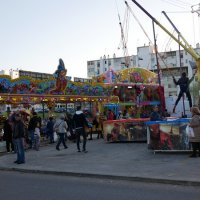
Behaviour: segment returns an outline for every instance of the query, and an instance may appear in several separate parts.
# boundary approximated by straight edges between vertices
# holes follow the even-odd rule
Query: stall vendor
[[[158,106],[154,106],[153,109],[153,110],[150,115],[150,120],[153,121],[159,121],[163,120],[162,117],[162,115],[160,114]]]

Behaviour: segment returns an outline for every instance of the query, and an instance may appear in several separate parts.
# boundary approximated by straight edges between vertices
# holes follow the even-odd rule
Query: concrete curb
[[[26,169],[14,168],[10,168],[0,167],[0,171],[9,171],[27,173],[52,175],[65,176],[71,176],[75,177],[92,178],[102,179],[115,180],[122,180],[134,182],[156,183],[165,184],[177,185],[188,186],[200,186],[200,181],[196,181],[180,180],[156,178],[140,177],[134,177],[120,176],[114,175],[96,174],[85,173],[67,172],[49,171],[42,170]]]

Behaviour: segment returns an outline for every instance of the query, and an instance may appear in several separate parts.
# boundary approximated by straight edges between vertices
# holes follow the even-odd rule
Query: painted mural
[[[186,133],[186,127],[189,121],[189,119],[176,119],[178,120],[169,121],[165,121],[155,122],[151,121],[147,122],[146,123],[148,127],[148,136],[149,134],[148,141],[148,147],[149,149],[158,150],[190,150],[189,138],[188,137]]]
[[[113,69],[108,70],[106,73],[96,77],[93,77],[93,81],[95,82],[102,83],[133,83],[152,84],[157,84],[158,82],[158,77],[155,73],[143,68],[133,67],[135,68],[130,68],[118,71],[114,71]]]
[[[133,141],[137,142],[136,141],[140,142],[143,141],[143,142],[147,141],[147,128],[145,124],[145,122],[149,120],[148,118],[144,119],[130,119],[126,120],[120,119],[122,120],[117,120],[111,121],[113,120],[105,121],[104,124],[104,137],[107,142],[116,142]]]

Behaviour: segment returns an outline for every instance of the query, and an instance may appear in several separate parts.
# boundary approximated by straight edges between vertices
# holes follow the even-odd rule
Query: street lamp
[[[45,117],[44,114],[45,110],[44,109],[45,103],[49,102],[48,101],[47,99],[44,99],[41,101],[42,105],[42,109],[43,119],[43,121]]]

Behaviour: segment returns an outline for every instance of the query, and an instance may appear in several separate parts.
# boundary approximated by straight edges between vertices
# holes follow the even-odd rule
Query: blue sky
[[[43,72],[52,73],[56,70],[59,58],[63,58],[69,76],[83,77],[87,77],[87,60],[96,60],[104,55],[112,57],[114,53],[118,56],[124,55],[122,49],[118,49],[121,35],[118,17],[118,10],[122,21],[126,7],[123,0],[23,0],[0,0],[0,69],[19,69]],[[140,4],[165,26],[172,30],[172,28],[161,13],[162,10],[166,11],[174,23],[189,43],[193,45],[200,41],[200,17],[195,13],[191,13],[191,6],[200,3],[200,0],[137,0]],[[127,48],[128,46],[129,55],[136,54],[136,47],[148,44],[148,40],[132,16],[130,16],[129,23],[129,34]],[[126,0],[152,40],[152,21],[130,0]],[[160,51],[172,48],[178,49],[177,44],[172,42],[168,47],[166,44],[169,38],[160,28],[156,27],[157,40]]]

